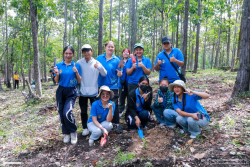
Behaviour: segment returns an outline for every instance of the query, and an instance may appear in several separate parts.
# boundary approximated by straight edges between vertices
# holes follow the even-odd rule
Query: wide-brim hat
[[[100,97],[101,93],[103,90],[106,91],[110,92],[110,98],[113,98],[114,96],[114,92],[111,90],[110,89],[108,86],[101,86],[99,90],[99,95],[98,93],[97,97]]]
[[[175,87],[173,86],[179,86],[183,88],[185,92],[186,90],[186,84],[181,80],[177,80],[175,81],[168,86],[169,90],[172,92],[174,92],[173,88]]]

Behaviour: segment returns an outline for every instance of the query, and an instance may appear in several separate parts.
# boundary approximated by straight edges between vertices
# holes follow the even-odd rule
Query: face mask
[[[162,86],[160,86],[161,93],[162,92],[167,92],[168,91],[168,87]]]
[[[144,85],[140,85],[140,89],[144,92],[147,90],[148,86]]]

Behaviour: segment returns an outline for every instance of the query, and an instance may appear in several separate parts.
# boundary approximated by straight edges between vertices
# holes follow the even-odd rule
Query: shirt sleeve
[[[193,98],[196,100],[201,100],[203,98],[201,97],[196,95],[192,95],[192,99]]]
[[[129,70],[132,66],[132,62],[131,59],[129,59],[127,64],[126,65],[126,69],[129,68]]]
[[[151,64],[151,63],[150,59],[147,59],[146,68],[148,69],[152,69]]]
[[[90,116],[97,116],[97,108],[96,107],[97,103],[93,103],[93,106],[92,104],[91,109]]]
[[[175,58],[180,61],[184,61],[184,58],[182,53],[178,48],[178,53]]]
[[[178,103],[174,103],[174,98],[173,96],[172,101],[174,107],[174,111],[175,110],[179,108],[181,108],[176,104]]]

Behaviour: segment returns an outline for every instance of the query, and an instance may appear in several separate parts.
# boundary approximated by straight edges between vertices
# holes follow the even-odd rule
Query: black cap
[[[171,43],[171,39],[168,37],[166,36],[162,38],[162,44],[166,42],[167,42]]]

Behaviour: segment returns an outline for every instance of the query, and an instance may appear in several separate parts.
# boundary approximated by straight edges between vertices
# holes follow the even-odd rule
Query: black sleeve
[[[129,113],[126,114],[127,116],[130,115],[134,118],[136,116],[138,116],[135,110],[136,106],[136,97],[135,90],[133,91],[131,91],[128,96],[127,99],[128,97],[128,108],[127,112]]]
[[[144,102],[143,107],[145,109],[151,111],[151,106],[153,94],[152,89],[150,86],[147,91],[147,92],[151,92],[149,95],[149,96],[148,100]]]

